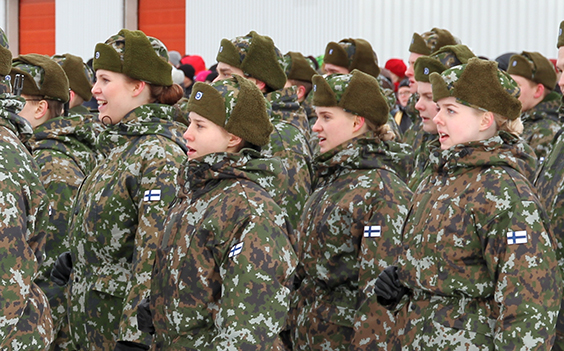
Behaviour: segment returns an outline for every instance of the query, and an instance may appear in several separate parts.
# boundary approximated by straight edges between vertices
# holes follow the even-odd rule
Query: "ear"
[[[49,106],[47,101],[45,100],[40,100],[37,105],[34,115],[34,119],[39,120],[43,118],[48,112],[48,110]]]
[[[306,92],[306,88],[302,85],[298,85],[297,87],[298,87],[297,93],[298,101],[303,101],[303,100],[305,97]]]
[[[534,94],[534,98],[537,99],[544,96],[545,88],[545,86],[544,85],[539,83],[539,84],[536,85]]]
[[[360,116],[356,116],[355,114],[353,124],[353,132],[358,132],[365,124],[365,118]]]
[[[259,89],[260,90],[264,93],[266,89],[266,83],[265,83],[262,81],[255,78],[255,83]]]
[[[133,92],[133,97],[137,97],[144,90],[146,86],[146,82],[138,80],[136,80],[133,84],[133,89],[132,94]]]
[[[74,91],[69,89],[69,103],[73,100],[76,95],[76,93]]]
[[[481,115],[480,127],[481,132],[486,130],[490,128],[494,123],[495,125],[495,118],[493,113],[489,111],[485,112]]]
[[[229,148],[234,148],[239,146],[243,141],[243,139],[242,138],[231,133],[229,133],[228,149]]]

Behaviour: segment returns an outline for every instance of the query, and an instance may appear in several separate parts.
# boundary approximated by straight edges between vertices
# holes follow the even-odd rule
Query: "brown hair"
[[[310,82],[301,80],[293,79],[288,79],[288,83],[289,81],[292,85],[299,86],[303,86],[305,89],[305,96],[307,96],[311,91],[313,87],[313,84]]]
[[[175,104],[184,96],[184,92],[181,86],[175,83],[174,82],[172,86],[160,86],[148,84],[151,94],[151,98],[157,102],[163,104],[171,105],[171,106]]]
[[[34,106],[38,105],[40,101],[46,101],[48,106],[48,111],[47,109],[48,116],[47,120],[49,120],[63,115],[64,109],[64,103],[60,101],[46,99],[42,96],[37,96],[37,98],[35,99],[27,99],[25,104],[30,103],[34,105]]]
[[[365,122],[368,130],[373,132],[383,141],[391,141],[395,140],[396,135],[388,124],[385,124],[378,126],[372,121],[366,118],[365,117]]]

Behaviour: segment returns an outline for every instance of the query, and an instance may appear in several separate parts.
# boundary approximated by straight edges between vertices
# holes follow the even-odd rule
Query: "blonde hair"
[[[366,118],[365,117],[365,122],[368,130],[373,132],[378,136],[380,140],[385,141],[391,141],[395,140],[396,136],[389,125],[385,124],[378,126],[372,121]]]
[[[523,133],[524,127],[522,123],[521,118],[519,117],[513,120],[510,120],[505,117],[500,115],[496,113],[493,113],[495,119],[496,125],[498,131],[505,131],[518,137]]]

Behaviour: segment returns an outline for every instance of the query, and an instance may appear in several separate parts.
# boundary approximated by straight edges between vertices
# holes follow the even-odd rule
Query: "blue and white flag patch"
[[[232,258],[233,257],[234,257],[242,252],[243,244],[243,242],[240,242],[232,247],[229,253],[228,257]]]
[[[159,189],[153,189],[151,190],[146,190],[144,194],[144,200],[145,202],[160,201],[161,197],[161,190]]]
[[[507,233],[507,237],[508,245],[515,244],[522,244],[527,243],[527,232],[525,231],[510,231],[508,232]]]
[[[368,238],[381,237],[381,226],[364,226],[364,237]]]

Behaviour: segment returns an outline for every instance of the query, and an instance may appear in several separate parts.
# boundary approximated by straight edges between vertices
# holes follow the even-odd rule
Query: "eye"
[[[449,108],[447,108],[447,113],[450,114],[454,114],[455,112],[455,111]]]
[[[204,127],[204,126],[198,123],[196,123],[196,127],[199,129],[205,128]]]

